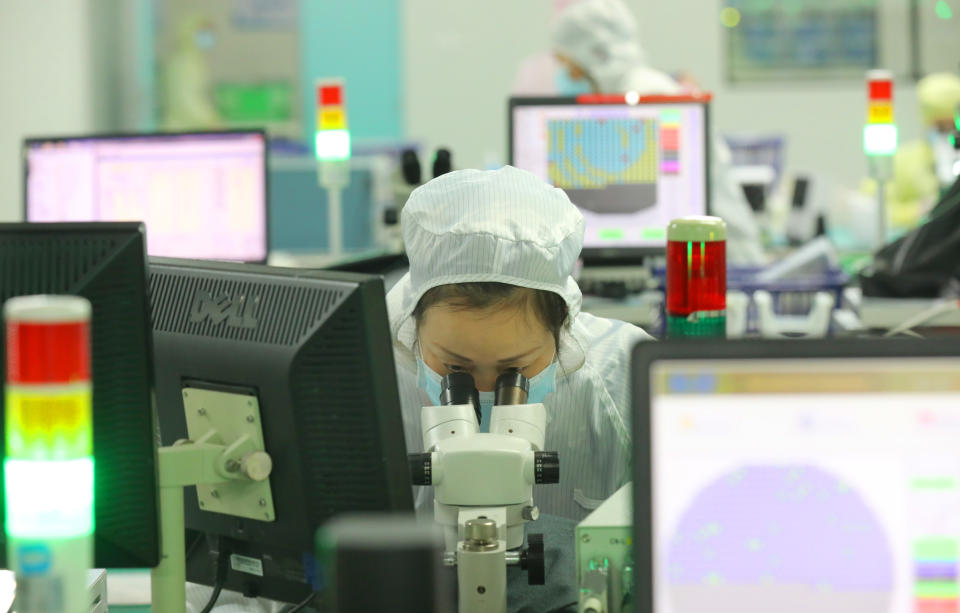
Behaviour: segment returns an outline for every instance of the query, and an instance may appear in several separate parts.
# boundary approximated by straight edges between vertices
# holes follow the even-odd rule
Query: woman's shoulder
[[[604,387],[606,395],[622,415],[629,412],[630,367],[634,347],[640,342],[654,340],[642,328],[626,322],[598,317],[585,313],[578,316],[578,334],[585,353],[584,370],[595,373],[597,383]]]
[[[584,349],[588,361],[596,363],[598,357],[602,361],[628,361],[637,342],[653,340],[651,336],[638,326],[623,321],[598,317],[588,313],[582,313],[577,316],[577,320],[573,331],[578,341]]]

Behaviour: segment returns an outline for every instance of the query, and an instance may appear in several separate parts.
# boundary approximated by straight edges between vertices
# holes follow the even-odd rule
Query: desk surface
[[[508,610],[517,613],[529,613],[550,611],[577,600],[578,591],[576,587],[574,538],[576,522],[572,520],[544,515],[537,522],[527,525],[530,532],[543,533],[545,544],[545,565],[547,586],[528,586],[527,574],[518,567],[508,567]],[[110,611],[120,613],[149,613],[150,607],[144,603],[149,601],[150,571],[114,571],[108,571],[108,602]],[[195,610],[199,610],[209,597],[210,589],[193,585],[187,600],[196,605]],[[230,611],[236,611],[241,602],[238,595],[233,599],[225,593],[224,604],[228,606]],[[450,568],[451,580],[455,581],[455,572]],[[576,611],[575,605],[562,611]]]

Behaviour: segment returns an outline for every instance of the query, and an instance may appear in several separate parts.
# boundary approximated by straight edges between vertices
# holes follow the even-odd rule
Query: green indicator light
[[[351,144],[349,132],[346,130],[326,130],[317,132],[315,140],[317,159],[323,161],[338,161],[350,159],[351,153]]]
[[[710,317],[701,317],[667,316],[667,336],[671,338],[688,337],[726,337],[726,319],[725,315]]]
[[[7,534],[12,537],[25,538],[70,537],[91,535],[94,529],[93,513],[94,489],[94,459],[88,458],[60,461],[46,461],[5,459],[4,466]]]
[[[741,14],[739,10],[733,7],[726,7],[721,10],[720,20],[723,25],[728,28],[735,28],[741,22]]]
[[[923,477],[913,479],[911,484],[914,489],[923,490],[951,490],[956,489],[958,485],[956,479],[952,477]]]
[[[935,13],[940,19],[947,20],[951,19],[953,15],[950,7],[946,0],[939,0],[935,7]]]
[[[667,234],[665,228],[661,227],[651,227],[649,228],[643,228],[641,231],[641,238],[648,240],[665,240]]]
[[[957,583],[950,581],[920,581],[915,584],[914,593],[917,598],[957,598],[960,594],[960,587]]]
[[[915,542],[913,549],[915,559],[923,561],[956,561],[958,557],[958,550],[957,541],[953,539],[928,539]]]
[[[598,238],[605,240],[619,240],[625,238],[625,231],[620,228],[607,228],[605,229],[600,229],[598,232]]]
[[[894,124],[869,124],[864,127],[863,140],[864,150],[867,155],[892,155],[896,152],[897,146],[897,126]]]

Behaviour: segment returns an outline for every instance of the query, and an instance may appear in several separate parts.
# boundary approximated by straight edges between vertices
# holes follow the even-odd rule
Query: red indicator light
[[[868,85],[869,91],[869,100],[892,100],[893,87],[892,82],[887,80],[888,81],[870,81]]]
[[[9,382],[22,384],[71,383],[90,379],[89,322],[54,322],[46,323],[7,321],[7,348],[8,368],[7,377]]]
[[[338,85],[332,85],[328,86],[322,86],[318,87],[318,105],[323,106],[342,105],[342,87]]]

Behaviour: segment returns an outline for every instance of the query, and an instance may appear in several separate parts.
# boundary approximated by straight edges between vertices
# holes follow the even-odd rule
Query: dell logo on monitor
[[[260,300],[259,296],[238,294],[234,295],[223,293],[214,295],[204,290],[198,290],[194,296],[191,309],[190,319],[191,323],[201,323],[209,320],[214,326],[226,321],[226,326],[250,329],[255,329],[257,325],[257,310]]]

